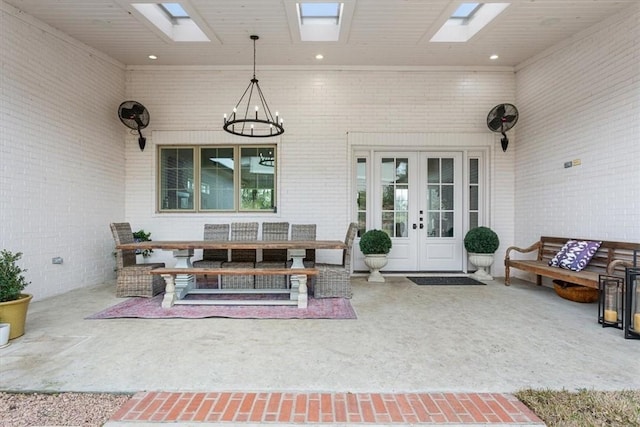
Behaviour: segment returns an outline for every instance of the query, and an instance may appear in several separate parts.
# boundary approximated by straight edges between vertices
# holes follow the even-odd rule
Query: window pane
[[[396,214],[395,229],[395,237],[408,237],[408,216],[407,212],[400,212]]]
[[[429,158],[427,161],[427,166],[428,174],[427,183],[440,183],[440,167],[438,158]]]
[[[234,149],[231,147],[224,148],[201,148],[201,166],[200,174],[201,178],[200,193],[200,208],[204,210],[234,210]]]
[[[429,212],[427,219],[427,232],[429,237],[440,237],[440,212]]]
[[[240,210],[273,210],[275,206],[275,172],[276,166],[275,151],[275,147],[271,146],[267,147],[245,147],[241,148],[240,165]]]
[[[395,196],[395,211],[406,211],[408,208],[408,185],[397,186],[395,191],[396,195]]]
[[[478,213],[476,212],[471,212],[469,215],[470,218],[469,229],[475,228],[479,226],[478,221]]]
[[[394,185],[385,185],[382,189],[382,210],[393,210],[394,206]]]
[[[405,159],[396,159],[396,172],[395,183],[408,183],[408,159],[404,158]]]
[[[393,236],[394,230],[394,213],[392,212],[383,212],[382,215],[382,230],[387,232],[390,236]]]
[[[442,193],[442,199],[441,210],[454,210],[454,185],[443,185],[441,189]]]
[[[452,158],[441,158],[442,164],[442,175],[441,182],[446,183],[453,183],[454,177],[454,164]]]
[[[479,182],[479,170],[478,159],[470,159],[469,162],[469,170],[470,168],[469,175],[470,183],[473,184],[478,184]]]
[[[444,237],[454,237],[454,217],[453,212],[443,212],[442,214],[441,235]]]
[[[366,174],[366,158],[358,158],[357,161],[357,190],[358,196],[357,203],[357,207],[359,211],[366,211],[366,191],[367,187]]]
[[[440,210],[440,185],[428,185],[428,210]]]
[[[469,201],[470,199],[470,205],[469,209],[477,211],[478,209],[478,187],[476,186],[470,186],[469,191],[470,189]]]
[[[192,148],[162,148],[160,156],[160,186],[161,210],[194,210],[194,152]]]

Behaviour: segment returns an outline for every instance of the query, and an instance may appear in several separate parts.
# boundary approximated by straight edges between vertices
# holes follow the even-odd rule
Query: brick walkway
[[[245,423],[283,423],[303,425],[329,423],[370,424],[440,424],[444,423],[459,424],[506,424],[545,425],[542,421],[523,404],[512,395],[487,393],[325,393],[267,392],[207,392],[199,393],[142,392],[137,394],[114,415],[110,421],[130,422],[227,423],[234,425]]]

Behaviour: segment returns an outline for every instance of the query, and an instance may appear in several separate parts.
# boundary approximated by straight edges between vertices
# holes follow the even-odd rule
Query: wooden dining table
[[[303,262],[307,249],[324,249],[343,250],[347,248],[345,242],[338,240],[289,240],[273,241],[257,240],[235,241],[193,240],[173,240],[169,241],[155,240],[121,244],[115,245],[118,250],[139,250],[152,249],[172,251],[176,260],[175,269],[192,269],[191,258],[196,249],[253,249],[257,250],[268,249],[284,249],[288,250],[288,256],[292,261],[291,270],[300,269],[305,269]],[[179,301],[194,290],[196,282],[194,274],[180,274],[175,277],[175,296]],[[296,274],[292,274],[292,284]]]

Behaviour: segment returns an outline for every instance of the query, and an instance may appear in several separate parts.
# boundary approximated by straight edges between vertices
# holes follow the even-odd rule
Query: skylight
[[[343,7],[343,3],[325,3],[309,2],[307,3],[298,3],[297,5],[299,22],[298,22],[302,41],[338,41],[340,33],[341,23],[341,14]]]
[[[341,4],[339,3],[299,3],[299,9],[301,25],[316,25],[320,24],[331,25],[339,25]]]
[[[131,3],[131,6],[151,24],[153,29],[164,37],[175,42],[207,42],[216,37],[209,31],[205,32],[194,20],[194,19],[180,3]],[[206,27],[203,20],[198,19],[198,22]]]
[[[455,19],[470,19],[473,15],[480,7],[483,4],[479,3],[462,3],[451,16],[450,18]]]
[[[462,3],[458,7],[430,40],[432,42],[466,42],[486,26],[511,4],[507,3]]]
[[[180,3],[159,3],[159,6],[166,12],[169,17],[173,19],[186,18],[190,18],[189,14],[186,12]]]

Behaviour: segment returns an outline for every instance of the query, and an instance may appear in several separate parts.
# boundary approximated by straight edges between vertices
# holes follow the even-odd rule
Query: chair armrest
[[[527,253],[539,250],[541,244],[540,240],[532,245],[526,248],[522,248],[514,246],[508,247],[506,251],[505,258],[505,264],[509,259],[510,261],[510,252],[512,251],[516,251],[522,253]]]
[[[613,275],[614,271],[618,266],[627,267],[633,267],[633,263],[623,260],[615,259],[610,262],[607,266],[606,270],[608,275]]]

